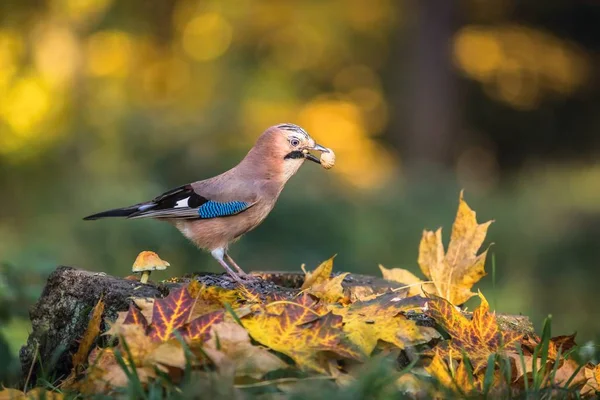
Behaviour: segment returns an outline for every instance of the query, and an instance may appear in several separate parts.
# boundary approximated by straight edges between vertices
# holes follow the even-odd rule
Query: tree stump
[[[29,376],[29,382],[35,382],[38,377],[43,376],[53,382],[62,381],[72,370],[72,355],[76,353],[80,340],[86,329],[93,308],[102,297],[105,304],[103,319],[111,321],[116,320],[118,312],[128,310],[132,297],[148,297],[153,298],[166,296],[172,288],[188,283],[193,279],[207,286],[218,286],[228,289],[234,289],[236,284],[228,275],[208,273],[192,274],[162,282],[142,284],[138,281],[125,279],[104,274],[91,272],[70,267],[60,266],[50,275],[40,298],[30,311],[32,330],[26,345],[21,348],[20,357],[24,380]],[[285,272],[256,272],[252,274],[261,278],[247,285],[253,292],[265,297],[271,294],[292,298],[299,292],[304,279],[304,274]],[[344,280],[342,286],[346,289],[357,287],[368,287],[375,294],[399,288],[402,284],[374,277],[350,273]],[[497,320],[511,330],[517,330],[523,333],[533,333],[533,328],[527,317],[499,315]],[[109,327],[103,324],[101,329],[104,333]]]

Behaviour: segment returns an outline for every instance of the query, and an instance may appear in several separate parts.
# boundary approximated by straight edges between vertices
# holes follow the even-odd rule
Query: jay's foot
[[[248,274],[247,274],[243,272],[242,273],[236,274],[228,273],[229,276],[237,283],[241,285],[244,285],[256,283],[262,281],[261,277]]]

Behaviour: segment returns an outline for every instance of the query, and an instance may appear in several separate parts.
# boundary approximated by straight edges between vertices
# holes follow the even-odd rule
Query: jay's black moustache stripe
[[[309,153],[306,154],[301,151],[297,150],[289,153],[283,158],[286,159],[294,159],[305,158],[318,164],[320,164],[321,163],[319,159],[313,155]]]
[[[305,156],[303,152],[298,150],[296,150],[287,154],[284,158],[285,159],[295,159],[304,158]]]

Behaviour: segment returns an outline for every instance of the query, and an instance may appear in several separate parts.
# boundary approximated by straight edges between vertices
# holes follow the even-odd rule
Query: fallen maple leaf
[[[370,355],[380,339],[403,349],[408,345],[428,342],[439,335],[435,329],[428,327],[418,326],[415,321],[409,320],[403,313],[410,310],[421,310],[425,304],[426,298],[416,297],[405,298],[397,293],[386,293],[368,301],[358,301],[346,308],[332,308],[333,313],[342,317],[344,323],[343,328],[347,335],[349,340],[359,347],[365,354]]]
[[[152,305],[150,323],[144,314],[149,315],[151,310],[142,310],[132,303],[128,311],[119,314],[117,321],[111,325],[109,331],[105,334],[116,336],[120,339],[118,344],[114,349],[110,349],[98,356],[97,351],[90,354],[88,362],[90,366],[83,381],[75,384],[83,393],[102,393],[127,384],[127,374],[117,361],[116,352],[120,353],[127,364],[135,367],[141,383],[145,383],[149,380],[155,378],[157,368],[175,379],[181,376],[186,364],[185,352],[181,343],[174,337],[178,335],[188,343],[190,347],[195,348],[209,338],[212,325],[224,321],[224,310],[210,312],[190,321],[196,301],[191,295],[196,289],[192,284],[191,291],[185,286],[172,290],[166,298],[151,301],[136,302],[145,306]]]
[[[287,355],[293,359],[300,368],[311,369],[323,373],[327,372],[319,359],[322,352],[330,352],[342,358],[362,360],[364,356],[355,346],[346,339],[342,326],[342,318],[330,313],[321,316],[318,312],[305,305],[289,301],[279,301],[257,309],[251,314],[242,319],[243,325],[253,339],[274,350]]]
[[[400,283],[406,286],[407,292],[407,296],[415,296],[419,295],[423,296],[428,293],[437,294],[435,287],[431,282],[425,282],[406,269],[398,268],[387,269],[383,265],[379,265],[382,275],[384,279]]]
[[[78,350],[74,356],[73,354],[72,361],[73,365],[72,374],[77,374],[87,359],[89,353],[94,342],[100,333],[100,328],[102,320],[102,315],[104,311],[104,303],[102,297],[95,306],[94,308],[86,330],[80,342]]]
[[[438,352],[436,352],[429,365],[424,368],[431,376],[435,378],[437,384],[442,386],[450,391],[463,396],[469,395],[481,390],[483,385],[483,375],[476,376],[467,368],[464,362],[460,362],[454,361],[451,357],[445,360],[443,355]]]
[[[37,387],[32,389],[26,393],[22,391],[16,389],[4,388],[0,390],[0,400],[62,400],[65,396],[61,393],[53,392],[41,387]]]
[[[244,299],[243,295],[245,288],[231,290],[218,287],[210,287],[200,284],[197,280],[192,280],[187,287],[188,292],[192,302],[190,313],[188,317],[188,322],[203,315],[216,311],[224,309],[225,304],[229,304],[234,310],[238,308],[240,299]],[[151,298],[134,298],[133,300],[141,313],[149,324],[153,322],[154,304],[157,299]],[[122,322],[126,313],[120,313],[116,323]],[[190,301],[189,297],[186,302]]]
[[[342,286],[342,282],[349,273],[343,273],[332,278],[333,262],[334,256],[324,262],[312,272],[305,271],[303,266],[303,270],[305,273],[305,280],[301,288],[304,292],[309,293],[326,302],[329,303],[341,302],[347,304],[349,300],[344,293],[344,289]]]
[[[563,335],[554,337],[550,339],[548,347],[548,358],[555,360],[559,358],[559,356],[564,356],[564,354],[572,349],[576,346],[575,339],[575,334],[571,335]]]
[[[181,331],[182,337],[191,341],[204,341],[209,338],[211,329],[214,324],[222,322],[224,319],[224,311],[215,311],[208,314],[205,314],[193,320],[184,327]]]
[[[184,286],[170,292],[168,296],[162,299],[156,299],[154,303],[152,321],[149,332],[149,336],[154,339],[164,341],[170,339],[175,331],[189,320],[194,304],[194,299],[190,294],[186,287]]]
[[[330,279],[333,267],[333,261],[335,256],[323,262],[312,272],[305,270],[303,264],[302,269],[305,274],[305,278],[301,288],[302,291],[311,287],[318,284],[322,284],[326,282]]]
[[[582,390],[587,382],[588,380],[584,369],[573,359],[564,359],[557,361],[559,365],[550,384],[567,389],[577,389]]]
[[[250,338],[248,332],[242,327],[236,323],[228,322],[224,322],[212,326],[211,338],[203,345],[203,350],[221,371],[225,370],[238,377],[247,376],[257,379],[261,378],[267,373],[276,370],[288,368],[288,365],[279,358],[265,349],[251,344]]]
[[[594,394],[600,392],[600,365],[594,365],[589,363],[583,368],[584,372],[584,375],[587,379],[585,384],[582,388],[580,392],[581,396],[586,396]]]
[[[434,297],[428,300],[426,313],[434,319],[451,337],[448,342],[438,345],[438,350],[442,356],[461,360],[464,352],[473,365],[474,373],[476,373],[485,365],[490,354],[501,353],[512,350],[523,335],[517,332],[500,330],[494,313],[490,313],[488,302],[480,292],[481,304],[474,310],[471,321],[448,301],[439,297]]]
[[[444,252],[440,227],[436,232],[424,230],[419,248],[418,263],[423,273],[430,281],[422,282],[426,292],[444,298],[453,304],[461,305],[476,294],[470,290],[485,274],[484,266],[487,250],[477,256],[479,250],[485,239],[489,225],[494,221],[489,221],[482,224],[477,223],[476,214],[463,199],[463,192],[461,192],[457,214],[452,229],[451,237],[447,252]],[[389,270],[382,269],[384,278],[406,284],[416,284],[420,282],[417,277],[406,270],[397,268]],[[410,293],[415,294],[420,293],[413,289]],[[420,289],[422,285],[416,285]],[[432,282],[433,287],[429,286]]]

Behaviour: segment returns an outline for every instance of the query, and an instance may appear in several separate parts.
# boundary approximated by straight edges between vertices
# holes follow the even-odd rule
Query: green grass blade
[[[524,386],[525,392],[529,392],[529,383],[527,374],[526,369],[526,363],[525,361],[523,352],[521,347],[520,344],[516,344],[516,350],[519,355],[519,359],[521,366],[522,369],[524,373],[523,377],[524,381]]]
[[[483,387],[484,396],[488,396],[487,395],[493,384],[494,378],[496,356],[495,352],[488,357],[486,370],[484,378]]]
[[[240,318],[239,317],[233,309],[229,303],[225,303],[224,306],[226,310],[232,317],[236,323],[243,327],[243,325]]]
[[[551,322],[552,316],[550,315],[545,319],[540,344],[535,347],[539,347],[539,356],[541,357],[539,370],[534,369],[534,389],[539,390],[542,386],[546,373],[547,363],[548,357],[549,347],[551,336]],[[538,360],[533,360],[536,362]]]

